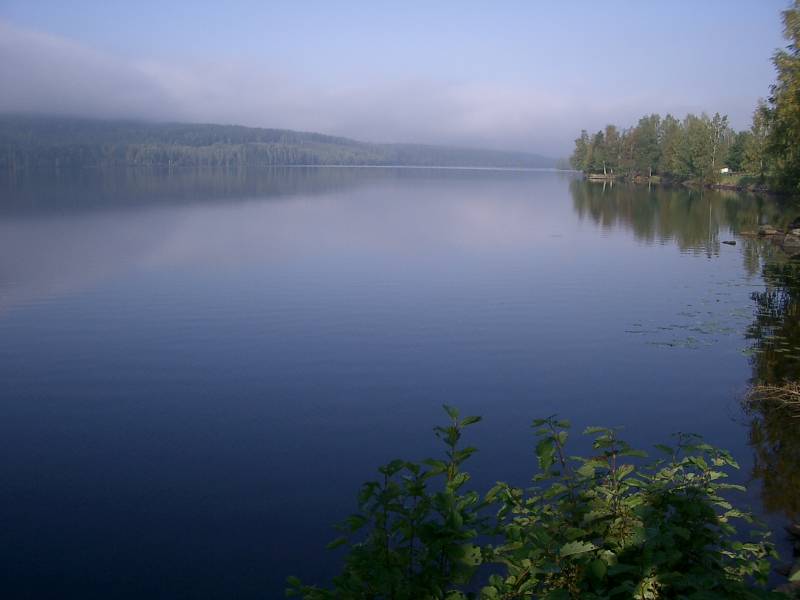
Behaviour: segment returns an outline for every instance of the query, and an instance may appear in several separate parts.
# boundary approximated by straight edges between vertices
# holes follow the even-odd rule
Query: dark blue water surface
[[[749,419],[738,403],[755,367],[746,333],[756,311],[750,294],[762,289],[763,248],[737,234],[779,214],[772,202],[744,196],[589,184],[564,173],[512,171],[326,168],[239,173],[84,173],[4,182],[0,194],[0,591],[7,598],[280,598],[287,574],[322,583],[339,567],[339,556],[324,550],[334,523],[354,510],[357,487],[383,462],[398,456],[419,459],[438,451],[431,427],[442,420],[442,402],[485,417],[469,435],[480,450],[470,465],[478,487],[502,478],[524,485],[535,471],[530,420],[557,412],[581,427],[590,424],[625,425],[627,439],[645,448],[679,430],[693,430],[734,452],[743,464],[742,480],[750,479]],[[760,507],[758,481],[747,498]]]

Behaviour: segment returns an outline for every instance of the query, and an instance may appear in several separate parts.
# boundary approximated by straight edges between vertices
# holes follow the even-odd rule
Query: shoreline
[[[772,189],[764,185],[743,185],[724,183],[702,183],[695,180],[680,181],[659,176],[648,177],[644,176],[637,176],[631,177],[623,175],[619,176],[613,175],[591,174],[582,173],[585,180],[596,183],[628,183],[638,185],[657,185],[665,187],[681,186],[694,189],[699,188],[746,193],[788,197],[792,195],[783,191]]]

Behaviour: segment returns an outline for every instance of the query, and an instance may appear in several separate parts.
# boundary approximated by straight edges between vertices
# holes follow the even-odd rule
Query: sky
[[[415,142],[529,151],[552,156],[567,156],[580,129],[596,130],[609,123],[630,127],[644,114],[702,112],[728,114],[733,128],[746,128],[758,98],[767,96],[774,77],[771,54],[782,45],[780,14],[790,0],[614,0],[402,2],[267,1],[0,0],[0,112],[29,112],[111,118],[224,123],[314,131],[376,142]]]

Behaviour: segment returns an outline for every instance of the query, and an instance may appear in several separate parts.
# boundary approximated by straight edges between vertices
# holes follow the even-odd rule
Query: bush
[[[593,438],[594,456],[582,457],[567,455],[569,423],[553,417],[534,421],[540,473],[534,477],[535,488],[521,489],[499,482],[482,499],[476,491],[464,491],[470,477],[461,466],[477,449],[459,446],[463,430],[480,420],[479,416],[461,419],[457,410],[446,406],[450,423],[434,429],[446,446],[444,459],[418,463],[396,460],[379,469],[381,479],[365,483],[358,498],[359,511],[341,525],[344,535],[330,545],[350,548],[341,574],[334,579],[332,590],[305,585],[290,577],[287,595],[312,600],[332,599],[451,600],[465,599],[682,598],[753,598],[786,597],[764,589],[774,551],[765,533],[753,534],[753,541],[744,542],[732,522],[752,523],[752,516],[733,507],[724,494],[744,488],[724,482],[729,471],[739,467],[729,453],[706,444],[696,435],[678,434],[674,446],[655,446],[664,457],[649,465],[642,462],[646,455],[619,439],[617,430],[592,426],[583,432]]]

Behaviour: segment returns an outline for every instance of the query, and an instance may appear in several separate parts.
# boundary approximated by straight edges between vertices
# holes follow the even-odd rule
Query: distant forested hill
[[[0,168],[13,171],[95,166],[166,166],[221,167],[291,165],[392,165],[550,168],[555,166],[555,160],[535,154],[408,144],[374,144],[314,133],[227,125],[143,122],[118,120],[95,120],[74,118],[0,115]]]

